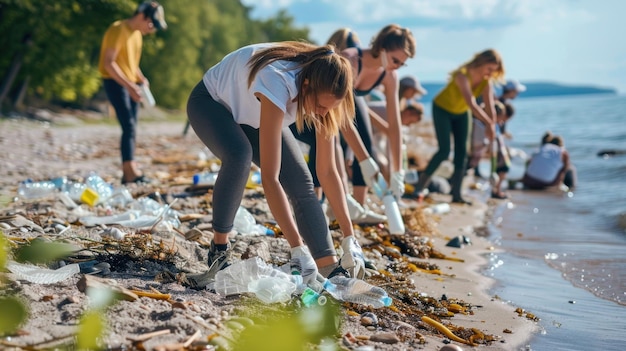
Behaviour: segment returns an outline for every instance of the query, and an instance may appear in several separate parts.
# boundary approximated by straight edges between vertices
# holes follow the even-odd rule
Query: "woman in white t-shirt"
[[[565,149],[563,139],[559,136],[553,136],[550,132],[546,132],[542,139],[542,144],[539,150],[532,155],[527,167],[522,181],[525,187],[529,189],[541,190],[549,187],[563,184],[569,188],[574,188],[576,181],[576,173],[575,168],[571,165],[568,151]]]
[[[202,80],[193,90],[188,100],[187,111],[190,123],[197,135],[222,162],[213,191],[213,226],[214,236],[208,256],[209,272],[189,279],[192,285],[202,287],[213,280],[216,272],[228,266],[231,260],[228,236],[233,233],[233,222],[242,198],[252,161],[260,167],[264,192],[273,216],[291,247],[291,270],[298,270],[306,282],[316,278],[318,270],[326,276],[338,268],[349,269],[353,275],[363,270],[363,254],[355,239],[352,224],[348,214],[344,190],[335,166],[333,138],[341,128],[353,122],[354,110],[352,69],[348,60],[335,53],[333,46],[318,46],[302,42],[280,42],[249,45],[232,52],[205,73]],[[322,208],[314,191],[311,176],[298,143],[287,126],[295,122],[300,130],[306,125],[315,126],[318,152],[316,166],[321,185],[335,213],[344,237],[342,244],[344,251],[340,267]]]

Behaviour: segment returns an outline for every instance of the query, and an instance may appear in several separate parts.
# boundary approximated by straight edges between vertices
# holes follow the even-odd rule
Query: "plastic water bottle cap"
[[[388,296],[384,296],[382,299],[382,301],[385,307],[389,307],[392,303],[392,298]]]
[[[196,174],[193,177],[193,184],[196,185],[200,182],[200,175]]]

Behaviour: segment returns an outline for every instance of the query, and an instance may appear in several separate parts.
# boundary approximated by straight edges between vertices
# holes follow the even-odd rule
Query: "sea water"
[[[572,162],[577,167],[578,185],[572,192],[509,190],[510,201],[499,201],[490,224],[490,240],[504,252],[492,255],[484,274],[495,279],[496,283],[491,293],[540,317],[540,332],[533,336],[524,350],[624,350],[626,345],[626,154],[600,158],[597,153],[603,150],[618,150],[626,152],[626,96],[614,95],[581,95],[564,97],[520,98],[513,101],[516,112],[506,129],[514,136],[509,142],[510,147],[522,149],[529,154],[536,150],[543,134],[548,130],[563,137]]]

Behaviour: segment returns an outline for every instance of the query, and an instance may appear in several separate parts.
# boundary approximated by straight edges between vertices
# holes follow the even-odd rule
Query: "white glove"
[[[361,248],[358,242],[354,236],[349,236],[342,239],[341,245],[343,252],[340,262],[342,267],[347,270],[352,278],[357,278],[362,279],[365,275],[365,267],[364,256]]]
[[[303,283],[308,285],[311,282],[315,280],[318,274],[318,270],[315,262],[309,251],[308,247],[304,246],[299,246],[291,249],[291,255],[290,266],[291,274],[298,274],[302,276]]]
[[[396,198],[397,199],[401,198],[405,191],[404,175],[404,171],[399,171],[397,172],[393,172],[390,179],[390,189],[392,193]]]
[[[376,181],[376,177],[380,170],[378,165],[372,157],[368,157],[368,158],[364,160],[359,162],[359,165],[365,182],[368,187],[373,187],[374,182]]]

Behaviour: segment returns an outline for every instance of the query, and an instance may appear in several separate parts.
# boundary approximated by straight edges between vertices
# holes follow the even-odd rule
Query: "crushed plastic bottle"
[[[113,189],[112,185],[104,181],[100,176],[95,173],[90,173],[85,182],[87,188],[81,196],[82,201],[92,206],[98,204],[104,201],[110,197],[113,193]]]
[[[20,183],[18,187],[18,195],[23,199],[31,200],[44,198],[52,195],[57,192],[56,184],[51,181],[37,181],[27,180]]]
[[[302,286],[302,277],[295,275],[290,275],[268,264],[258,257],[253,257],[248,259],[235,263],[217,272],[215,276],[215,282],[213,287],[218,294],[225,296],[250,292],[258,291],[263,297],[272,300],[267,296],[274,295],[277,299],[287,293],[290,295]],[[269,283],[273,279],[279,281],[276,292],[273,289]],[[251,284],[253,282],[258,281],[262,278],[273,278],[265,281]],[[291,284],[284,284],[281,282],[288,282]]]
[[[368,305],[376,308],[387,307],[391,305],[392,300],[387,294],[385,290],[379,287],[370,284],[362,280],[354,278],[349,278],[342,276],[336,276],[327,280],[324,284],[324,289],[337,300],[359,304]]]
[[[241,206],[240,206],[237,211],[234,221],[234,228],[239,234],[250,235],[274,235],[273,231],[263,225],[257,223],[254,217],[248,210]]]
[[[296,288],[296,282],[289,278],[281,275],[274,275],[272,276],[265,276],[248,283],[248,291],[255,294],[255,296],[265,303],[288,302],[291,298],[291,294],[295,292]],[[300,278],[301,283],[301,277],[295,274],[292,278]]]
[[[80,272],[80,268],[78,264],[69,264],[55,270],[39,267],[34,265],[24,264],[13,261],[9,261],[7,264],[7,269],[17,276],[20,279],[28,281],[32,283],[41,284],[50,284],[62,281]]]

